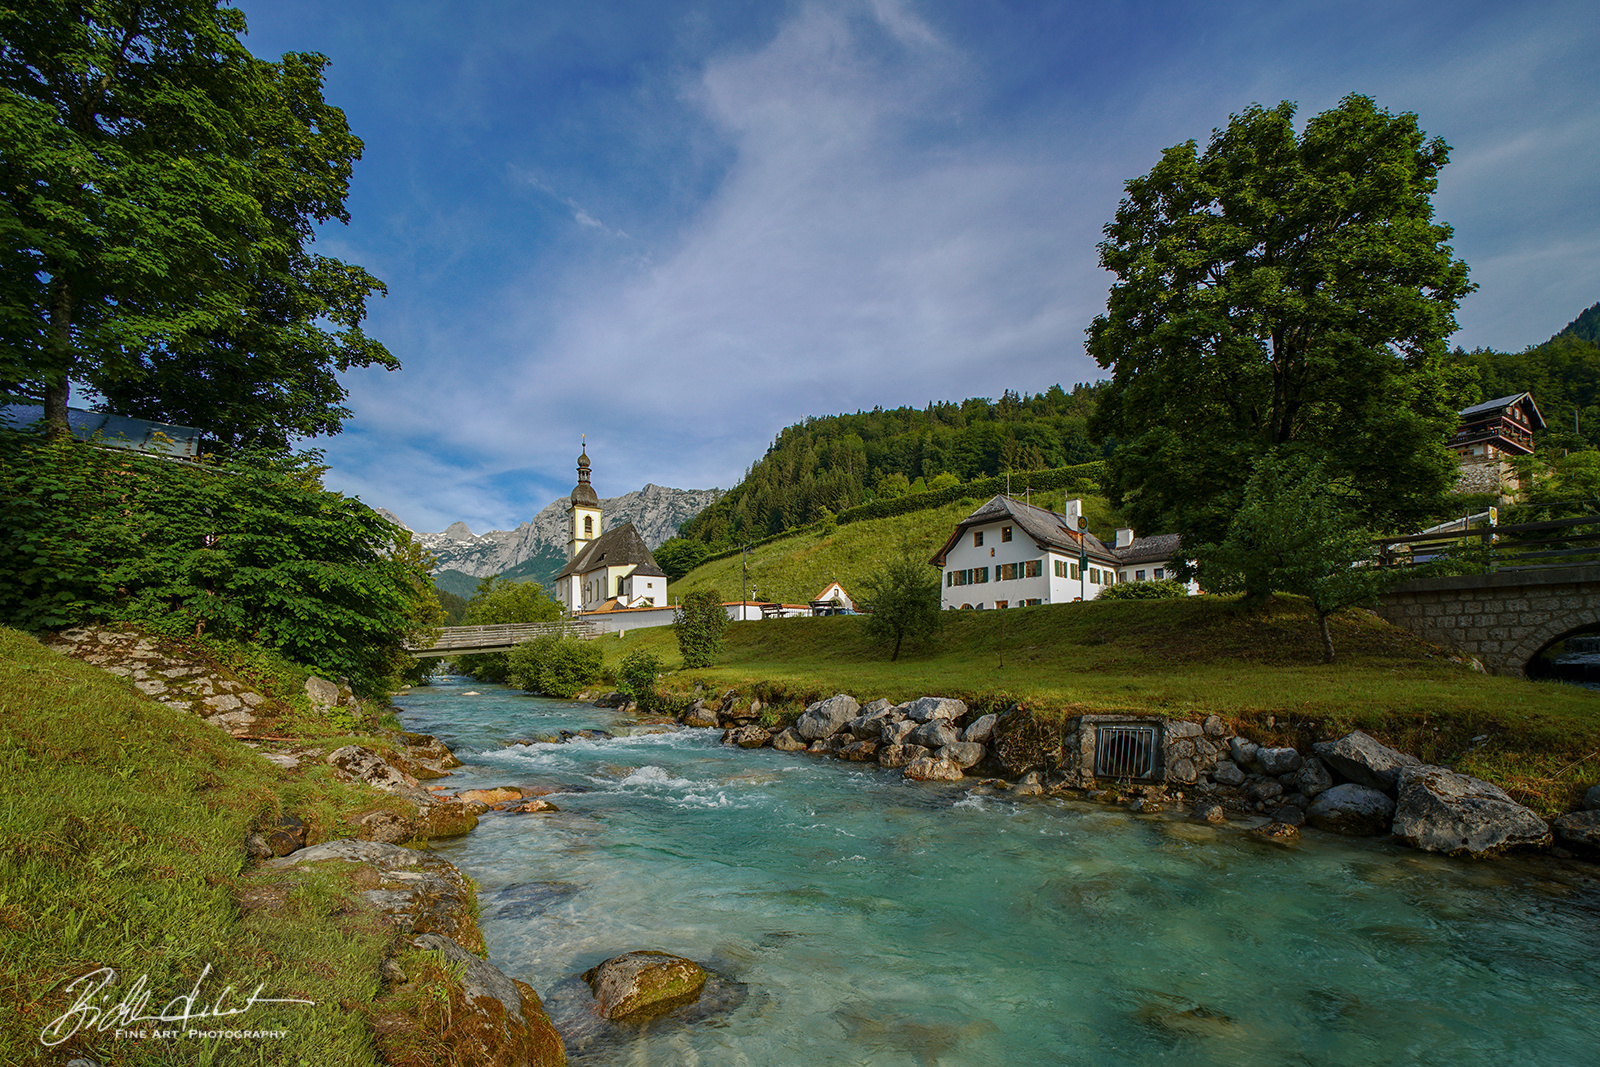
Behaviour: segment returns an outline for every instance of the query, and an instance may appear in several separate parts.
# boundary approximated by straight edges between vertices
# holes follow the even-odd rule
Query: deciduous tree
[[[673,625],[685,668],[695,668],[710,666],[715,656],[721,653],[729,620],[718,591],[713,589],[687,594],[679,604]]]
[[[1440,139],[1426,139],[1413,114],[1395,115],[1354,94],[1295,133],[1293,104],[1250,108],[1214,133],[1204,154],[1191,142],[1169,148],[1148,175],[1133,179],[1100,248],[1102,265],[1116,275],[1105,311],[1090,326],[1087,351],[1114,374],[1090,423],[1096,438],[1120,441],[1110,464],[1110,496],[1137,528],[1179,530],[1196,543],[1221,541],[1257,459],[1268,452],[1318,457],[1332,477],[1351,488],[1374,525],[1402,524],[1423,516],[1454,478],[1455,466],[1443,443],[1455,429],[1455,413],[1472,392],[1471,378],[1444,358],[1458,300],[1471,289],[1465,265],[1449,249],[1450,227],[1434,221],[1431,197],[1449,149]]]
[[[868,635],[893,643],[891,661],[896,660],[904,639],[921,640],[936,632],[941,624],[939,574],[925,562],[904,554],[868,577],[863,584],[864,601],[871,609],[864,622]]]

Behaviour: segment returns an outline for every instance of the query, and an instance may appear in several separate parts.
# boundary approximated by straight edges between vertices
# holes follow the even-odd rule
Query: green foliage
[[[446,615],[444,625],[451,626],[465,625],[465,621],[468,602],[466,598],[441,588],[436,582],[434,588],[440,605]]]
[[[1154,600],[1179,598],[1188,595],[1187,586],[1183,582],[1173,579],[1124,582],[1103,589],[1096,595],[1095,600]]]
[[[1105,312],[1090,327],[1087,350],[1114,375],[1090,422],[1096,437],[1120,442],[1110,462],[1110,496],[1136,528],[1178,530],[1196,544],[1222,540],[1256,460],[1270,451],[1315,458],[1353,491],[1375,526],[1405,526],[1429,514],[1457,475],[1445,443],[1471,390],[1470,374],[1444,357],[1457,303],[1471,289],[1465,264],[1451,256],[1450,227],[1434,222],[1431,196],[1449,151],[1440,139],[1426,140],[1413,114],[1392,115],[1354,94],[1295,133],[1293,105],[1253,106],[1214,133],[1203,155],[1193,141],[1168,149],[1150,174],[1133,179],[1100,248],[1102,265],[1116,275]]]
[[[1588,308],[1562,330],[1557,336],[1567,336],[1600,344],[1600,303],[1596,303]]]
[[[661,658],[654,653],[641,649],[637,649],[625,655],[615,669],[618,691],[632,698],[640,710],[646,712],[659,711],[663,705],[662,698],[657,685],[657,680],[663,668]]]
[[[520,643],[506,654],[506,681],[510,686],[559,698],[569,699],[598,682],[602,674],[604,654],[598,642],[551,634]]]
[[[880,640],[893,642],[890,660],[896,660],[904,639],[922,640],[937,632],[942,621],[939,571],[907,552],[868,577],[861,587],[862,605],[871,608],[866,620],[867,633]]]
[[[708,667],[721,652],[729,621],[720,593],[714,588],[686,595],[680,603],[672,625],[686,669]]]
[[[1006,391],[998,402],[978,397],[957,403],[929,404],[925,409],[901,408],[807,419],[782,431],[767,453],[726,496],[681,527],[683,537],[723,550],[817,522],[824,508],[839,514],[874,500],[881,504],[904,503],[918,479],[934,490],[952,488],[962,480],[1085,464],[1103,457],[1104,451],[1089,441],[1085,422],[1093,409],[1098,386],[1077,385],[1069,395],[1059,385],[1035,396]]]
[[[961,483],[960,477],[948,471],[942,471],[931,479],[928,484],[929,490],[935,492],[958,487]]]
[[[479,580],[475,594],[466,604],[463,624],[470,625],[553,622],[564,617],[561,605],[549,597],[538,583],[513,581],[497,574]],[[502,682],[508,679],[508,653],[483,653],[458,656],[455,663],[458,670],[486,682]]]
[[[663,570],[669,581],[677,581],[701,564],[710,553],[709,548],[701,542],[680,536],[669,539],[652,552],[652,556]]]
[[[1363,527],[1353,505],[1359,498],[1347,487],[1331,481],[1320,466],[1308,467],[1270,455],[1260,461],[1245,490],[1243,501],[1221,544],[1201,546],[1197,551],[1199,582],[1210,593],[1244,592],[1259,600],[1278,590],[1306,597],[1317,619],[1324,646],[1324,662],[1333,662],[1334,650],[1326,618],[1335,611],[1372,601],[1396,574],[1375,567],[1371,532]]]
[[[359,502],[321,488],[319,469],[300,462],[259,457],[202,466],[164,461],[137,453],[0,432],[0,622],[39,632],[94,620],[138,621],[156,633],[248,638],[332,677],[347,676],[363,692],[377,692],[411,662],[401,646],[406,636],[437,624],[437,606],[426,578],[428,559],[404,532]]]
[[[6,392],[43,400],[54,435],[63,435],[71,382],[87,381],[119,411],[199,426],[216,445],[286,451],[291,437],[337,432],[346,412],[336,372],[367,365],[398,366],[390,354],[360,331],[366,298],[382,285],[358,267],[308,252],[316,226],[346,216],[344,205],[351,165],[361,152],[340,111],[322,101],[322,56],[292,53],[276,63],[255,59],[243,45],[244,16],[214,0],[172,0],[162,4],[27,4],[0,11],[0,221],[0,383]]]

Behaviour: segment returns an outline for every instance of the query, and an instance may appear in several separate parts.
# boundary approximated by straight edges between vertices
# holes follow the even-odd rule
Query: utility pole
[[[749,597],[748,592],[749,583],[748,578],[748,562],[749,546],[745,544],[742,548],[742,581],[740,615],[741,621],[747,621],[747,610]]]

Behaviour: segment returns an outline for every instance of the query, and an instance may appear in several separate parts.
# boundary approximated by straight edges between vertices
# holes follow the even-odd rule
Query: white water
[[[451,680],[399,698],[408,727],[441,736],[468,763],[449,784],[560,787],[557,815],[486,815],[473,833],[438,847],[481,884],[483,926],[493,962],[543,993],[556,1013],[579,1000],[572,976],[617,953],[651,947],[698,959],[733,984],[727,1010],[685,1025],[670,1018],[614,1035],[574,1031],[569,1044],[574,1065],[1030,1065],[1034,1064],[1600,1064],[1600,893],[1585,875],[1516,863],[1467,863],[1308,830],[1292,850],[1170,816],[1145,817],[1082,802],[981,796],[969,786],[915,785],[871,766],[720,746],[717,731],[687,730],[594,741],[502,747],[508,739],[616,724],[615,713],[485,686]]]

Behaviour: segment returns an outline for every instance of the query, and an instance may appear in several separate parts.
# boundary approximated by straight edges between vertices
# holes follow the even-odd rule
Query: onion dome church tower
[[[567,561],[573,561],[585,547],[600,535],[602,517],[600,501],[590,482],[591,470],[590,461],[585,448],[580,453],[577,467],[578,481],[570,496],[567,511],[569,522],[569,533],[567,545]]]

